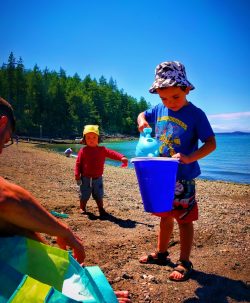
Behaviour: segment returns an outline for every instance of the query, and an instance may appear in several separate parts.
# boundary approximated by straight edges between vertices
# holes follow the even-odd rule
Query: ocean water
[[[216,180],[240,183],[250,184],[250,134],[233,133],[231,134],[216,134],[217,148],[214,152],[199,161],[202,174],[198,177],[202,179]],[[129,159],[135,157],[135,149],[138,141],[122,141],[120,142],[111,142],[103,144],[108,148],[112,149],[124,154]],[[64,151],[70,145],[46,145],[45,148],[52,149],[62,154]],[[82,145],[77,144],[71,145],[75,156]],[[114,161],[107,159],[105,163],[116,166],[120,166],[121,162]],[[130,163],[128,167],[133,168],[133,164]]]
[[[250,134],[216,134],[217,147],[215,151],[206,157],[199,161],[201,168],[202,173],[200,178],[204,179],[215,180],[220,180],[233,182],[250,184]]]

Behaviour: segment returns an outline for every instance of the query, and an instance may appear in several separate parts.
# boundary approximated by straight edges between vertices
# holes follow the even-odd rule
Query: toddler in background
[[[68,148],[64,151],[64,153],[66,157],[70,157],[73,152],[72,148],[70,147]]]
[[[128,163],[128,159],[123,155],[113,150],[107,148],[103,146],[98,145],[100,141],[99,132],[99,125],[85,125],[83,132],[83,144],[87,145],[80,149],[77,158],[75,166],[75,179],[77,183],[80,187],[80,210],[82,214],[86,214],[86,206],[91,194],[93,198],[96,202],[99,210],[100,216],[105,216],[106,212],[103,206],[103,197],[104,193],[103,184],[103,176],[105,159],[108,158],[115,160],[121,161],[123,163],[122,167],[127,167]]]

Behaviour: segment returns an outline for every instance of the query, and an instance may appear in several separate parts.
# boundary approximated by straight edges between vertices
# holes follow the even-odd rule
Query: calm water
[[[205,158],[199,161],[202,173],[199,178],[213,180],[218,180],[250,184],[250,134],[216,134],[217,148],[214,152]],[[138,141],[123,141],[121,142],[114,142],[102,144],[109,148],[124,154],[129,159],[135,157],[135,148]],[[52,149],[62,154],[69,145],[46,145],[45,148]],[[78,150],[83,146],[78,144],[70,145],[74,151],[76,157]],[[120,162],[109,160],[105,162],[111,165],[120,166]],[[130,162],[129,167],[133,169],[133,165]]]

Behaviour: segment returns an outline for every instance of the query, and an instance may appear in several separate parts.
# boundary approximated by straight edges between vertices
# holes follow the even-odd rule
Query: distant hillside
[[[238,134],[243,135],[249,135],[250,133],[250,132],[234,131],[236,132],[218,132],[214,134],[218,134],[233,135],[240,135]]]

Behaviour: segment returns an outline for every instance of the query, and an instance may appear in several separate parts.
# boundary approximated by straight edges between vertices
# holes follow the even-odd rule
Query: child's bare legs
[[[174,220],[173,218],[169,216],[170,217],[161,217],[160,224],[160,228],[158,238],[158,251],[161,252],[166,252],[168,248],[169,243],[173,230],[174,224]]]
[[[189,261],[193,240],[194,231],[193,226],[193,222],[188,222],[190,223],[179,224],[180,238],[180,258],[178,259],[185,261]],[[184,275],[177,271],[173,271],[170,275],[169,277],[174,279],[177,280],[182,279]]]
[[[180,260],[190,261],[189,260],[189,259],[192,247],[194,231],[193,226],[193,222],[189,222],[191,223],[179,224],[180,234],[180,243],[181,247],[180,256]]]
[[[159,251],[161,253],[167,252],[168,246],[173,230],[174,223],[174,219],[173,218],[169,216],[170,217],[161,217],[160,224],[160,228],[158,236],[158,252],[152,253],[148,256],[144,256],[139,259],[140,263],[146,264],[151,256],[156,259]]]
[[[81,200],[80,201],[80,210],[82,214],[86,214],[86,207],[87,201]]]
[[[100,216],[102,216],[106,214],[107,214],[103,206],[103,200],[97,200],[96,202],[98,207]]]

